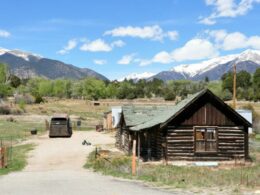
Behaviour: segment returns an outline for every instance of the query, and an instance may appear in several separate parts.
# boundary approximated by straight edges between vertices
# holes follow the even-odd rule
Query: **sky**
[[[260,0],[129,0],[12,0],[0,0],[1,13],[0,18],[0,47],[8,49],[17,49],[38,54],[44,57],[59,60],[80,67],[90,68],[106,76],[111,80],[121,78],[133,73],[157,73],[164,70],[168,70],[178,65],[198,62],[220,56],[242,52],[247,49],[253,49],[260,50]]]

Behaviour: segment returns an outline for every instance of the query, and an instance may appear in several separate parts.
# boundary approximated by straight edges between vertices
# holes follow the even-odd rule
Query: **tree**
[[[40,96],[49,96],[49,97],[53,95],[53,82],[49,80],[42,80],[41,82],[40,80],[38,87],[38,91]]]
[[[250,73],[249,73],[246,71],[243,70],[238,73],[237,74],[237,87],[241,87],[241,88],[245,89],[251,86],[251,77]]]
[[[11,86],[15,88],[19,87],[21,83],[21,79],[15,75],[11,74],[8,79],[10,83]]]
[[[105,88],[106,89],[104,81],[93,78],[86,78],[83,82],[83,95],[86,99],[93,100],[98,100],[100,98],[105,98],[106,92]]]
[[[259,100],[260,98],[260,68],[256,69],[256,70],[253,76],[253,85],[255,97],[255,100]]]
[[[0,62],[0,83],[6,83],[7,79],[7,66],[5,64],[1,64]]]
[[[221,77],[222,83],[222,89],[223,91],[228,90],[231,94],[233,91],[233,73],[229,72],[222,75],[224,76]]]
[[[207,75],[205,78],[205,82],[208,83],[209,81],[209,77]]]
[[[122,99],[133,99],[137,97],[135,93],[135,88],[133,83],[128,81],[125,81],[121,82],[119,87],[118,89],[117,98]]]

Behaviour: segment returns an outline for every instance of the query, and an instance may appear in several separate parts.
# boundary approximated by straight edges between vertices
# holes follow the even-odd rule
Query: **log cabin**
[[[221,160],[246,159],[249,157],[248,146],[248,128],[253,125],[249,122],[209,90],[207,89],[190,96],[173,106],[123,106],[120,125],[116,133],[116,146],[127,154],[131,154],[133,145],[135,139],[137,144],[136,151],[137,156],[145,161],[152,160],[165,160],[169,161],[180,160]]]

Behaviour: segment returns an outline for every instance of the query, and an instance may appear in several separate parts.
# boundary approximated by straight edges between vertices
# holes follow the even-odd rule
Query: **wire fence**
[[[26,140],[28,136],[28,135],[26,132],[24,135],[8,136],[0,137],[0,169],[10,167],[13,161],[13,150],[14,146]]]

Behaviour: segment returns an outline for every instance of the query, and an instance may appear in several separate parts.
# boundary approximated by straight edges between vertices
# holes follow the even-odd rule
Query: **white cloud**
[[[249,38],[248,39],[248,46],[249,44],[252,48],[260,50],[260,36],[253,36]]]
[[[177,40],[179,35],[177,31],[168,31],[167,33],[167,37],[168,36],[170,40]]]
[[[258,49],[260,49],[260,36],[254,36],[248,37],[242,33],[240,32],[235,32],[229,33],[225,30],[215,30],[213,31],[206,31],[206,35],[207,33],[215,42],[216,47],[223,50],[231,50],[247,48]]]
[[[153,58],[149,60],[145,59],[140,60],[140,64],[138,65],[143,66],[148,65],[153,63],[157,63],[166,64],[176,61],[180,62],[181,61],[197,60],[206,59],[218,56],[218,54],[219,54],[217,50],[211,42],[205,39],[201,39],[195,38],[196,39],[192,39],[186,43],[183,47],[179,48],[176,49],[171,52],[162,51],[156,54]]]
[[[91,42],[84,43],[80,48],[80,50],[84,51],[97,52],[108,52],[112,50],[112,47],[103,40],[102,39],[98,39],[96,40],[95,40]]]
[[[239,4],[238,2],[237,4],[236,0],[205,0],[207,6],[212,6],[215,8],[214,9],[213,13],[209,16],[204,18],[200,18],[200,21],[198,22],[208,25],[212,25],[216,23],[216,19],[218,18],[225,17],[230,17],[234,18],[238,16],[241,16],[247,14],[248,11],[253,8],[253,4],[256,3],[260,3],[260,0],[240,0]]]
[[[93,60],[94,63],[98,65],[103,65],[107,63],[107,61],[102,59],[97,59]]]
[[[5,38],[7,38],[11,36],[11,33],[5,30],[0,29],[0,37]]]
[[[69,40],[66,46],[62,49],[57,52],[59,54],[63,55],[69,53],[70,50],[74,49],[77,45],[78,44],[76,39],[72,39],[70,40]]]
[[[196,38],[189,41],[181,48],[179,48],[175,50],[172,52],[172,56],[175,61],[176,61],[197,60],[210,58],[218,55],[218,52],[212,43],[205,39],[196,39]]]
[[[137,54],[133,53],[131,54],[125,55],[119,60],[118,60],[117,64],[126,65],[127,65],[133,62],[134,60],[134,56]]]
[[[165,51],[163,51],[158,53],[153,57],[153,62],[158,63],[167,64],[172,62],[173,60],[172,55]]]
[[[122,47],[126,44],[124,42],[120,40],[112,42],[111,44],[105,42],[104,40],[100,39],[96,39],[96,40],[89,42],[84,43],[80,48],[80,50],[84,51],[95,52],[108,52],[113,51],[111,50],[115,47]]]
[[[151,26],[137,27],[131,26],[121,27],[115,28],[111,30],[105,32],[104,35],[110,35],[114,37],[132,37],[145,39],[149,39],[158,41],[162,41],[163,39],[163,38],[167,37],[172,40],[176,40],[178,36],[178,32],[176,31],[172,31],[164,32],[162,28],[161,27],[157,25],[155,25]]]
[[[235,33],[226,34],[228,35],[224,38],[223,42],[222,49],[227,50],[232,50],[236,49],[245,48],[248,46],[247,41],[247,37],[243,34],[239,32],[233,32]]]
[[[126,43],[121,40],[118,40],[111,43],[112,48],[113,47],[123,47],[125,44]]]

